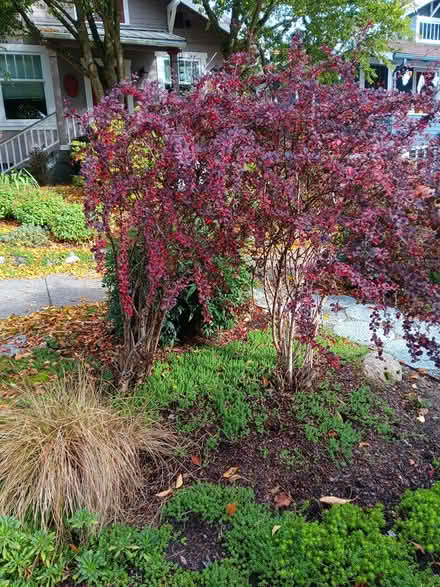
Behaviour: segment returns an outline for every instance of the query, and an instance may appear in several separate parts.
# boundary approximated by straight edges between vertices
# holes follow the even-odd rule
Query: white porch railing
[[[35,149],[48,150],[56,145],[59,141],[56,120],[56,114],[53,113],[38,121],[0,144],[0,172],[6,172],[19,167],[25,163]]]
[[[59,139],[55,112],[46,117],[36,122],[10,138],[0,143],[0,172],[7,172],[20,167],[30,158],[32,152],[36,149],[47,151],[59,144]],[[76,118],[66,118],[65,121],[67,138],[69,144],[76,138],[85,134],[85,130]]]
[[[82,136],[86,134],[86,132],[84,128],[79,122],[76,118],[69,117],[65,119],[66,128],[69,144],[76,138]]]
[[[440,18],[421,16],[417,16],[416,21],[416,40],[421,41],[425,43],[433,43],[437,44],[440,43]]]

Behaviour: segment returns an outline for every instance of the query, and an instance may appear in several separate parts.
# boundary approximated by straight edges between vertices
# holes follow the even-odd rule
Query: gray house
[[[30,44],[23,39],[0,44],[0,170],[7,171],[25,165],[32,150],[38,148],[50,151],[69,151],[72,139],[83,133],[75,121],[63,115],[66,101],[79,112],[91,110],[94,104],[94,98],[89,78],[82,78],[69,63],[59,56],[59,52],[51,51],[41,45]],[[157,81],[161,86],[169,88],[174,80],[183,88],[188,87],[207,70],[222,62],[221,47],[224,39],[211,28],[200,7],[189,0],[121,0],[121,41],[123,46],[126,77],[136,73],[143,80]],[[43,37],[74,55],[80,51],[70,33],[48,14],[44,4],[37,4],[31,18],[39,28]],[[224,35],[228,35],[228,25],[224,24]]]
[[[368,83],[361,71],[360,80],[361,87],[389,90],[395,89],[406,92],[414,93],[423,91],[426,81],[426,72],[435,69],[437,73],[432,80],[438,91],[438,95],[440,99],[440,0],[413,0],[405,5],[406,16],[410,18],[411,28],[413,32],[413,39],[390,41],[390,52],[386,54],[387,63],[373,62],[372,64],[377,76],[374,82]],[[434,123],[425,131],[427,135],[440,135],[440,125]],[[424,137],[419,137],[414,155],[419,147],[423,152],[425,141]],[[417,117],[421,114],[409,113],[413,117]]]

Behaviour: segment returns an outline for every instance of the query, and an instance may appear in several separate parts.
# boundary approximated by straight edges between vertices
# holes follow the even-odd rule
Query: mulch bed
[[[205,463],[201,454],[204,430],[198,438],[190,439],[193,443],[186,456],[167,462],[161,472],[150,469],[144,492],[133,505],[131,522],[141,526],[147,523],[158,523],[160,507],[166,500],[155,495],[175,483],[178,474],[182,473],[185,487],[196,481],[231,484],[223,475],[230,467],[237,467],[240,478],[232,483],[250,487],[255,491],[257,501],[275,508],[275,497],[282,492],[292,498],[291,509],[306,501],[310,501],[308,515],[318,518],[323,507],[318,500],[322,495],[329,495],[351,499],[357,505],[370,507],[379,502],[384,504],[387,517],[391,524],[394,507],[406,489],[430,487],[436,479],[440,479],[440,471],[433,468],[433,460],[440,459],[440,382],[420,372],[405,367],[402,382],[373,391],[389,404],[395,414],[391,439],[384,439],[371,430],[363,435],[361,444],[354,448],[352,462],[343,464],[330,460],[324,443],[314,444],[307,440],[291,416],[292,396],[278,392],[273,385],[268,387],[268,395],[281,416],[266,420],[264,437],[253,432],[237,443],[221,442]],[[61,321],[66,319],[66,311],[49,309],[36,316],[18,319],[20,330],[28,334],[33,344],[40,343],[49,333],[58,335],[62,342],[59,354],[80,357],[80,349],[98,355],[105,363],[114,353],[109,344],[109,334],[102,325],[104,305],[96,304],[92,313],[86,306],[68,310],[67,318],[71,320],[70,335],[64,341],[59,327]],[[187,539],[185,546],[180,542],[170,545],[169,558],[189,569],[201,569],[208,561],[221,557],[216,532],[210,534],[209,528],[193,521],[180,527]],[[215,345],[245,338],[249,330],[267,327],[267,317],[260,309],[247,307],[235,329],[220,334]],[[356,389],[365,382],[360,368],[348,363],[331,376],[341,386],[342,394]],[[306,458],[306,462],[287,465],[279,460],[280,451],[294,452],[298,448]],[[202,338],[190,341],[174,350],[181,353],[207,341]],[[7,335],[17,334],[17,326],[10,321],[7,330]],[[47,329],[41,326],[42,316],[53,321]],[[421,405],[426,405],[423,422],[418,420]],[[193,456],[201,458],[201,466],[193,463]],[[326,367],[322,365],[322,375],[327,377]],[[265,446],[268,454],[263,456]]]
[[[309,502],[307,517],[318,520],[325,506],[318,501],[321,496],[330,495],[348,499],[363,507],[372,507],[378,503],[384,504],[386,518],[391,528],[394,516],[393,509],[407,489],[428,488],[440,477],[440,470],[433,469],[433,460],[440,459],[440,382],[423,373],[404,367],[402,382],[372,390],[394,410],[392,437],[385,439],[376,434],[373,429],[363,435],[361,444],[353,449],[352,463],[343,463],[330,461],[325,445],[310,443],[292,419],[290,412],[293,397],[286,395],[277,398],[277,406],[281,414],[281,419],[267,419],[264,438],[253,432],[236,444],[222,441],[206,463],[201,458],[201,466],[194,464],[193,457],[199,455],[203,437],[195,439],[195,448],[187,457],[175,461],[159,483],[149,484],[136,508],[134,520],[141,525],[152,521],[158,523],[157,509],[165,500],[155,495],[168,487],[174,486],[178,473],[183,473],[185,487],[199,481],[228,485],[233,484],[250,487],[255,491],[256,501],[276,508],[276,497],[282,493],[290,497],[292,501],[288,509],[295,510],[304,502]],[[176,524],[176,530],[182,531],[186,539],[183,545],[180,540],[170,544],[169,559],[187,569],[200,570],[204,568],[208,560],[217,560],[222,554],[219,538],[220,526],[213,529],[191,516],[186,524]],[[360,368],[349,364],[337,370],[336,381],[341,385],[342,393],[356,389],[365,382]],[[246,329],[262,328],[268,325],[265,315],[257,311],[243,321],[233,330],[223,334],[221,342],[244,337]],[[298,448],[306,458],[306,462],[287,466],[279,460],[280,451],[293,451]],[[236,467],[241,478],[231,483],[223,476],[230,467]],[[418,421],[421,405],[430,406],[423,410],[425,422]],[[264,446],[270,454],[263,459]]]

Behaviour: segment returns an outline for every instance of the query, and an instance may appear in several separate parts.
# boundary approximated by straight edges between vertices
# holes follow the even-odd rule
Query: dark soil
[[[440,459],[440,382],[423,373],[404,367],[403,381],[388,387],[371,389],[393,409],[391,435],[382,438],[373,428],[363,431],[362,440],[354,449],[351,462],[331,461],[325,442],[314,444],[305,437],[302,427],[295,421],[291,408],[295,396],[281,393],[272,382],[267,388],[267,404],[268,412],[276,408],[277,417],[269,416],[265,423],[264,436],[252,430],[247,437],[236,443],[222,442],[206,458],[201,456],[201,467],[194,463],[202,452],[203,436],[194,439],[194,447],[189,455],[175,463],[175,470],[168,470],[168,480],[162,479],[162,486],[150,487],[137,514],[145,522],[160,503],[157,492],[175,484],[177,473],[183,473],[185,487],[197,481],[225,484],[231,484],[223,475],[230,467],[237,467],[238,478],[231,483],[251,487],[255,492],[257,501],[274,508],[276,496],[285,492],[292,500],[289,509],[296,509],[308,501],[307,516],[311,519],[319,518],[324,505],[319,502],[320,496],[330,495],[349,499],[363,507],[371,507],[378,503],[384,504],[386,517],[391,526],[394,515],[393,509],[407,489],[428,488],[440,477],[440,470],[434,469]],[[169,558],[184,568],[198,570],[224,555],[220,540],[221,528],[209,526],[191,518],[186,524],[176,524],[176,530],[182,533],[184,540],[178,539],[169,546]],[[342,397],[365,383],[360,365],[347,364],[335,372],[327,372],[322,365],[323,375],[340,385]],[[247,328],[263,328],[266,320],[258,313],[247,322]],[[242,324],[224,335],[221,342],[244,336]],[[279,456],[284,452],[295,456],[287,462]],[[419,421],[420,416],[424,416],[424,422]]]

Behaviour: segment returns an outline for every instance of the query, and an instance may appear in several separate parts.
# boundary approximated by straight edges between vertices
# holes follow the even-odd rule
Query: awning
[[[186,44],[186,40],[182,37],[163,31],[159,31],[139,28],[128,25],[121,24],[120,31],[120,37],[122,45],[136,45],[160,47],[185,48]],[[74,40],[74,37],[61,25],[54,24],[40,25],[39,23],[38,27],[44,38],[67,40]],[[101,38],[104,37],[103,27],[97,26]]]

